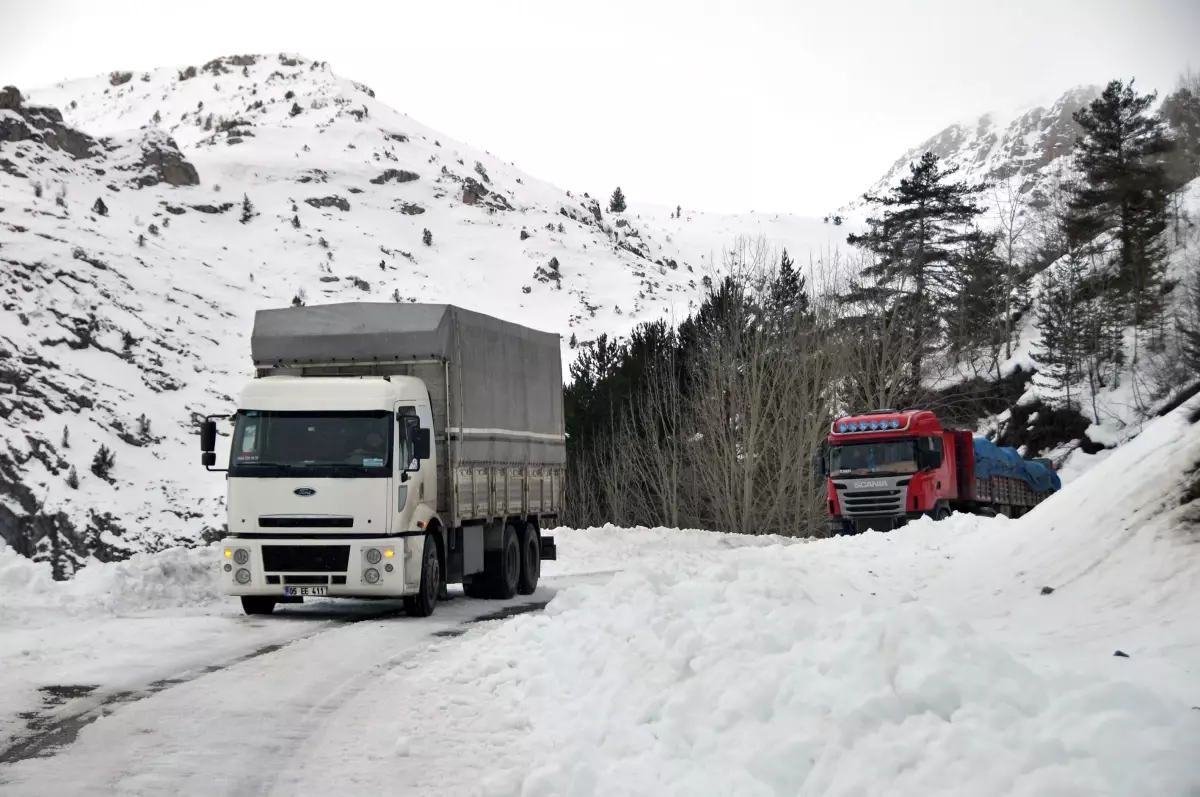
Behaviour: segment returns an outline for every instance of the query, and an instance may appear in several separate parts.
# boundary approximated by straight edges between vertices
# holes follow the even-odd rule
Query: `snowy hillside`
[[[641,321],[684,316],[714,265],[738,235],[764,235],[802,259],[841,240],[835,230],[813,219],[715,215],[640,206],[634,197],[626,214],[608,213],[609,185],[600,199],[560,189],[426,127],[379,102],[367,86],[336,76],[327,64],[289,55],[237,56],[141,73],[119,72],[20,94],[8,89],[0,103],[0,290],[0,533],[27,554],[54,558],[67,572],[87,554],[107,559],[191,539],[220,526],[223,481],[199,469],[193,419],[229,409],[248,368],[248,336],[254,310],[302,301],[448,301],[563,335],[564,360],[571,356],[569,340],[625,332]],[[115,456],[111,472],[91,466],[102,445]]]

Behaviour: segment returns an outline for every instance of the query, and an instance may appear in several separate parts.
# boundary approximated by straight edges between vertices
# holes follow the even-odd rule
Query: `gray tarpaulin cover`
[[[558,464],[564,462],[563,421],[563,389],[559,335],[535,330],[447,304],[347,303],[257,311],[251,341],[252,357],[256,368],[437,359],[449,361],[451,389],[451,440],[462,433],[461,464],[472,462]],[[443,396],[432,395],[433,402],[445,401]]]

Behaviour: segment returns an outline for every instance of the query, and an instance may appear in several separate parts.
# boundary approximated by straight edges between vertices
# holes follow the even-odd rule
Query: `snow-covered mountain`
[[[959,172],[955,177],[972,183],[985,182],[990,184],[1008,181],[1021,194],[1037,189],[1050,177],[1061,175],[1069,161],[1075,141],[1082,129],[1072,118],[1073,114],[1099,97],[1103,87],[1089,85],[1073,87],[1048,104],[1035,103],[1001,112],[992,112],[954,123],[904,153],[883,176],[864,192],[873,195],[883,194],[909,174],[909,166],[920,159],[925,152],[931,152],[948,166],[958,166]],[[867,209],[860,193],[854,200],[839,208],[832,215],[855,220]]]
[[[286,54],[236,56],[140,73],[122,71],[22,93],[10,86],[0,98],[0,440],[0,534],[25,554],[58,559],[67,571],[89,554],[107,559],[198,537],[221,526],[223,481],[199,468],[194,435],[197,416],[230,410],[239,385],[250,375],[248,341],[254,310],[302,301],[447,301],[563,335],[564,361],[571,357],[570,339],[625,333],[640,321],[683,316],[738,235],[762,236],[800,258],[842,242],[841,232],[815,219],[761,214],[723,215],[640,205],[633,197],[623,215],[608,212],[609,185],[600,198],[564,190],[430,129],[382,103],[366,85],[336,76],[327,63]],[[110,473],[91,465],[102,445],[115,457]]]

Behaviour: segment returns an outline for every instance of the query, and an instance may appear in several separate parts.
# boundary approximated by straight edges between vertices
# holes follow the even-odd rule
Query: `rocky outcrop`
[[[26,105],[18,88],[6,85],[0,92],[0,111],[10,111],[0,116],[0,142],[12,142],[31,141],[43,144],[51,149],[64,152],[74,159],[84,159],[94,157],[98,152],[95,139],[65,124],[61,112],[54,107]]]
[[[388,168],[377,177],[371,179],[369,182],[379,185],[392,181],[399,183],[410,182],[419,179],[419,175],[409,171]]]
[[[350,211],[350,205],[347,199],[338,196],[328,196],[319,198],[308,198],[303,201],[314,208],[331,207],[335,207],[343,211]]]
[[[115,166],[120,171],[133,171],[137,173],[131,182],[137,187],[142,188],[163,184],[174,186],[194,186],[200,184],[199,175],[194,165],[186,160],[173,139],[164,135],[150,135],[139,142],[140,154],[133,162]]]

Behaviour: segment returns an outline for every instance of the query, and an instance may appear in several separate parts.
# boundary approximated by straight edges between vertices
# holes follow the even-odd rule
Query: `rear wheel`
[[[441,570],[437,552],[436,542],[432,536],[428,535],[424,539],[424,548],[421,580],[419,593],[414,596],[408,596],[403,599],[407,615],[417,617],[427,617],[433,614],[441,589]]]
[[[521,560],[520,576],[517,592],[522,595],[530,595],[536,590],[540,574],[540,564],[541,558],[539,530],[534,523],[526,523],[520,538]]]
[[[522,574],[522,556],[518,533],[514,525],[506,524],[502,532],[499,550],[485,551],[484,560],[484,572],[470,576],[471,580],[464,584],[464,592],[469,598],[512,599],[517,594]]]
[[[948,518],[951,513],[948,507],[941,507],[936,509],[933,516],[935,521],[942,521]]]
[[[507,524],[503,532],[502,547],[499,553],[499,566],[496,572],[495,597],[499,599],[512,599],[517,593],[522,573],[521,554],[521,548],[515,525]]]
[[[248,615],[267,615],[272,614],[275,608],[277,601],[271,597],[259,596],[241,596],[241,602],[244,613]]]

